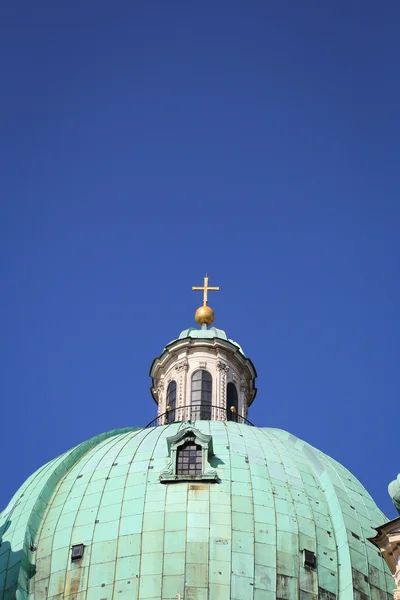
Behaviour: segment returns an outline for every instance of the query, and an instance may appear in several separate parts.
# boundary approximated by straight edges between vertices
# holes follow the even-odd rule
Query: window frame
[[[212,414],[212,404],[213,382],[212,375],[207,369],[201,368],[194,371],[191,376],[191,385],[190,402],[191,420],[211,420]]]
[[[168,384],[167,390],[166,401],[166,413],[167,411],[166,420],[168,424],[175,421],[176,404],[177,390],[177,384],[175,380],[171,380]],[[175,395],[172,400],[170,397],[171,393]],[[168,409],[169,406],[169,411]]]
[[[228,381],[226,388],[226,420],[229,421],[238,422],[239,400],[239,396],[236,384],[232,381]],[[234,399],[230,398],[230,389],[233,389],[235,398]],[[231,408],[234,407],[234,410]]]
[[[192,441],[186,441],[185,443],[177,448],[176,459],[176,475],[202,475],[202,464],[203,460],[201,447]]]

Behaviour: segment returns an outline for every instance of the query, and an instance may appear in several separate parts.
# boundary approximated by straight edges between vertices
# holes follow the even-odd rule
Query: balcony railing
[[[166,425],[175,422],[184,422],[200,420],[209,420],[228,421],[255,426],[249,420],[228,408],[227,409],[212,405],[206,406],[195,406],[187,405],[182,407],[178,407],[171,409],[160,415],[147,424],[145,428],[161,425]]]

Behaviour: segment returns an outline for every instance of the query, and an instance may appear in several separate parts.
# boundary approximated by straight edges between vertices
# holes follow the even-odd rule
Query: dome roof
[[[0,516],[0,599],[28,598],[28,589],[33,598],[92,600],[119,598],[158,600],[178,597],[199,600],[269,600],[280,598],[312,600],[356,599],[390,599],[394,582],[378,551],[368,540],[386,519],[358,480],[336,461],[292,435],[279,429],[259,428],[222,421],[196,421],[195,427],[206,436],[211,436],[214,455],[209,461],[219,478],[215,483],[196,482],[160,483],[160,474],[165,468],[168,449],[167,438],[174,436],[188,424],[177,423],[153,428],[116,430],[89,440],[42,467],[26,481]],[[71,545],[85,544],[84,553],[79,565],[71,561]],[[306,550],[317,558],[314,567],[303,566]]]
[[[388,490],[393,502],[399,513],[400,515],[400,474],[399,474],[396,479],[389,484]]]
[[[216,338],[224,340],[229,342],[238,348],[243,355],[245,355],[241,347],[238,343],[233,340],[228,338],[224,330],[215,327],[205,328],[198,328],[193,327],[186,329],[181,332],[178,339],[183,339],[188,337],[198,339],[212,339]],[[172,344],[174,342],[177,340],[173,340]]]

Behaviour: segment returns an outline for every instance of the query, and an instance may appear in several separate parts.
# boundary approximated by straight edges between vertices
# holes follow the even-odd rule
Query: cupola
[[[160,356],[153,361],[150,371],[152,382],[151,393],[158,406],[157,424],[161,425],[177,421],[212,420],[246,422],[249,408],[256,394],[255,380],[258,375],[251,360],[247,358],[239,344],[228,338],[224,331],[211,326],[214,320],[214,311],[208,305],[208,291],[213,290],[217,291],[219,288],[208,286],[208,276],[204,280],[204,286],[191,289],[204,291],[203,304],[196,312],[195,318],[200,328],[190,328],[182,331],[178,338],[169,343]]]

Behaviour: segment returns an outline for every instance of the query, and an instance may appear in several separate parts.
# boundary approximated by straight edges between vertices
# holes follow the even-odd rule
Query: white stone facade
[[[223,421],[232,419],[242,421],[247,418],[248,407],[254,398],[256,391],[254,384],[256,373],[251,361],[243,356],[238,347],[228,341],[217,338],[209,339],[182,338],[169,345],[161,357],[154,361],[150,374],[153,380],[152,394],[158,405],[158,416],[168,414],[169,407],[167,401],[168,386],[171,382],[176,381],[176,400],[174,414],[167,418],[165,422],[194,420],[193,414],[192,395],[192,375],[199,370],[206,370],[211,375],[212,383],[210,419]],[[238,417],[232,417],[228,411],[232,412],[228,402],[228,386],[231,382],[235,386],[237,393],[237,408],[234,412]]]
[[[378,533],[375,537],[369,540],[378,547],[391,572],[395,582],[396,588],[393,592],[394,600],[400,600],[400,517],[386,523],[377,529]]]

